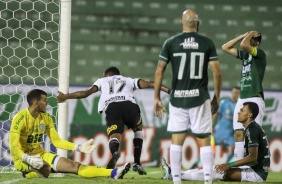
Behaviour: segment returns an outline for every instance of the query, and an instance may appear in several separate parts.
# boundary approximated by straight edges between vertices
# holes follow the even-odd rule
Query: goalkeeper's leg
[[[51,169],[50,165],[46,162],[44,160],[44,165],[39,169],[35,169],[31,167],[31,166],[19,159],[15,160],[14,161],[14,165],[16,169],[22,172],[22,176],[29,179],[32,178],[47,178],[49,175],[51,171]]]

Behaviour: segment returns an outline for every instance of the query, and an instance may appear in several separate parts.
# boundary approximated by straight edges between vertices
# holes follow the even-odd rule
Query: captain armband
[[[257,48],[255,47],[254,46],[251,53],[250,53],[252,56],[256,56],[257,54]]]

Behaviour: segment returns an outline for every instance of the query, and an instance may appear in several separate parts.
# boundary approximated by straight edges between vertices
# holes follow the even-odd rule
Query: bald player
[[[221,86],[221,73],[217,53],[213,41],[206,37],[198,34],[199,26],[199,19],[197,13],[193,10],[189,9],[184,12],[180,22],[184,32],[171,37],[165,41],[159,56],[158,65],[155,74],[155,83],[154,112],[161,119],[164,111],[164,106],[160,98],[160,91],[164,72],[168,63],[171,62],[172,68],[172,80],[170,96],[169,111],[170,115],[167,130],[172,134],[171,139],[170,153],[171,173],[175,184],[181,183],[181,173],[182,147],[186,137],[187,131],[190,127],[197,140],[200,147],[200,157],[203,164],[204,177],[205,183],[212,183],[212,169],[214,161],[212,149],[210,143],[210,137],[212,130],[212,115],[218,111]],[[208,66],[209,64],[213,73],[214,89],[215,93],[211,102],[208,90]]]

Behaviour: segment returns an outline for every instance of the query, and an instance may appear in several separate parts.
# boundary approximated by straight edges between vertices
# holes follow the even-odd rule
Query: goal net
[[[39,88],[45,90],[48,94],[48,99],[49,105],[47,111],[52,115],[55,123],[57,118],[57,105],[55,96],[57,93],[59,57],[59,39],[60,5],[59,0],[1,0],[0,3],[0,172],[9,172],[14,171],[13,164],[10,154],[9,145],[9,132],[12,119],[15,114],[20,110],[27,107],[26,98],[25,98],[28,91],[35,88]],[[43,146],[48,151],[56,152],[55,148],[51,145],[49,139],[45,136]]]

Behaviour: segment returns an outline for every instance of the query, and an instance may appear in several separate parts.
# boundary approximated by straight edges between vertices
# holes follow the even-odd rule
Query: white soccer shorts
[[[238,167],[241,169],[241,182],[263,182],[263,180],[253,169],[248,166],[247,166]]]
[[[196,134],[204,134],[211,133],[212,131],[212,120],[210,99],[207,99],[204,104],[201,105],[196,107],[190,108],[180,108],[172,106],[169,102],[169,119],[167,129],[167,131],[174,133],[182,132],[186,132],[190,128],[192,132]]]

